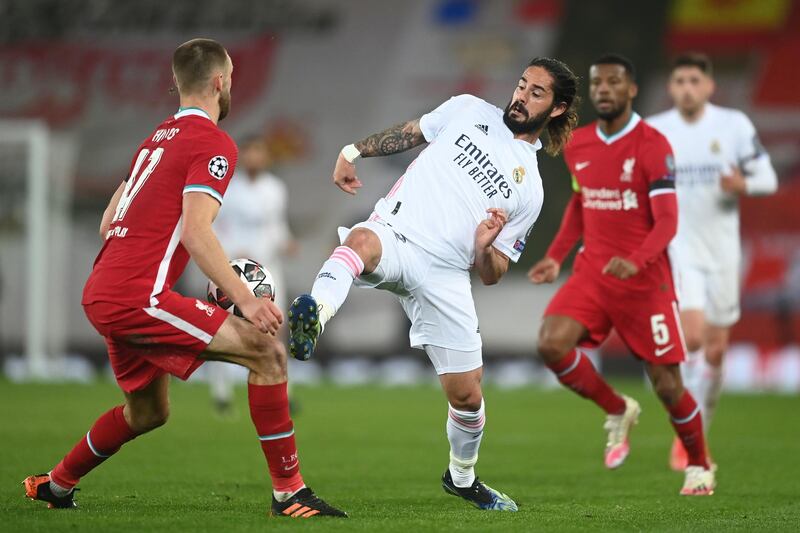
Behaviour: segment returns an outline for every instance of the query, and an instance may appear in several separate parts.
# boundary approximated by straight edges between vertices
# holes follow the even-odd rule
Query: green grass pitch
[[[621,390],[639,399],[645,410],[631,437],[632,451],[624,467],[612,472],[603,469],[603,414],[592,405],[566,391],[487,389],[487,425],[477,472],[486,482],[514,497],[521,507],[518,513],[483,513],[442,491],[438,481],[446,465],[448,449],[444,432],[446,404],[440,391],[432,387],[384,389],[373,387],[298,387],[293,392],[302,409],[295,419],[302,468],[306,481],[320,496],[350,512],[350,520],[268,518],[269,482],[266,466],[247,413],[245,389],[237,390],[238,419],[226,422],[213,417],[206,387],[172,382],[172,417],[165,427],[135,440],[81,482],[78,511],[55,511],[23,498],[22,478],[51,468],[102,412],[122,399],[114,385],[14,385],[0,381],[0,487],[0,531],[250,531],[281,530],[326,531],[755,531],[798,531],[800,527],[800,400],[790,396],[724,396],[712,430],[712,450],[719,465],[717,494],[707,498],[679,497],[682,475],[669,471],[666,462],[672,433],[665,413],[641,383],[619,382]]]

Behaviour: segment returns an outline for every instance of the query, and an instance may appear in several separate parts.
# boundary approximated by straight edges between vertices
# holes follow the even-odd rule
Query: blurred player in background
[[[584,239],[571,276],[548,305],[539,336],[538,351],[562,384],[601,407],[608,414],[604,428],[609,431],[604,462],[609,469],[621,466],[629,452],[628,432],[638,419],[640,408],[636,400],[620,394],[607,384],[582,352],[582,346],[598,346],[614,327],[633,354],[643,361],[656,393],[671,416],[672,425],[690,454],[682,495],[712,495],[716,483],[708,460],[699,409],[691,393],[683,388],[679,366],[685,354],[671,272],[666,250],[677,229],[677,205],[671,147],[664,136],[648,125],[631,108],[638,91],[632,62],[618,55],[607,55],[594,62],[589,71],[590,98],[599,120],[578,129],[565,150],[565,160],[573,178],[574,193],[566,209],[559,232],[544,257],[528,273],[533,283],[553,282],[558,276],[562,261],[580,238]]]
[[[257,136],[247,139],[241,146],[239,167],[234,175],[226,193],[224,206],[220,210],[213,226],[225,251],[229,258],[250,258],[260,263],[270,271],[276,286],[275,305],[281,309],[285,308],[283,257],[296,253],[297,245],[291,234],[287,220],[288,198],[287,188],[282,180],[268,170],[272,165],[272,157],[264,137]],[[215,407],[220,415],[229,415],[233,411],[233,366],[224,363],[212,362],[206,366]]]
[[[178,47],[173,56],[172,66],[181,106],[176,114],[166,120],[139,146],[128,176],[114,194],[102,218],[100,232],[105,241],[84,290],[82,304],[91,323],[105,338],[112,367],[126,402],[104,413],[70,452],[48,473],[28,477],[24,482],[27,497],[48,502],[51,508],[73,508],[75,488],[81,478],[118,451],[123,444],[166,423],[169,412],[169,374],[186,379],[206,360],[219,360],[248,367],[250,412],[272,477],[273,493],[271,510],[275,514],[307,517],[317,515],[347,516],[316,497],[305,485],[301,475],[286,390],[286,355],[282,343],[274,336],[282,321],[281,310],[268,299],[256,298],[233,271],[212,227],[236,163],[237,149],[232,139],[216,125],[229,112],[233,65],[227,52],[218,42],[207,39],[194,39]],[[247,320],[230,315],[222,309],[170,290],[185,268],[190,255],[204,273],[228,295]]]
[[[361,184],[354,167],[355,158],[392,155],[429,142],[384,198],[380,198],[370,219],[349,229],[340,228],[341,246],[335,249],[318,274],[310,295],[300,295],[289,309],[290,353],[301,360],[309,358],[322,330],[344,302],[352,285],[387,290],[397,295],[411,322],[410,345],[424,350],[432,361],[449,403],[446,431],[450,446],[450,463],[441,480],[444,490],[486,510],[517,511],[514,500],[484,484],[474,473],[485,422],[484,402],[481,389],[482,355],[478,321],[471,293],[470,270],[475,269],[485,285],[496,284],[509,268],[509,261],[517,261],[542,206],[543,194],[536,153],[542,145],[539,137],[546,128],[549,135],[547,152],[558,153],[578,120],[575,110],[576,77],[563,62],[547,58],[536,58],[526,68],[504,111],[472,95],[455,96],[421,118],[402,123],[342,149],[333,172],[333,181],[346,193],[355,194]]]
[[[691,53],[679,57],[674,61],[668,87],[675,107],[648,119],[649,123],[667,137],[674,151],[677,172],[676,179],[680,221],[677,234],[670,248],[681,310],[681,320],[690,356],[683,367],[685,383],[699,403],[707,433],[721,392],[723,357],[728,347],[730,329],[740,318],[739,283],[741,261],[738,198],[743,195],[761,195],[773,193],[777,188],[777,176],[750,120],[741,111],[716,106],[708,102],[714,91],[711,60],[703,54]],[[682,470],[687,466],[687,454],[680,441],[675,439],[669,459],[673,469]]]

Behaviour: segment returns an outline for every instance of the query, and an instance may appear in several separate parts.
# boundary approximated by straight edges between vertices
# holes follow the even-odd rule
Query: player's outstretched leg
[[[425,349],[435,366],[449,403],[446,431],[450,447],[450,460],[448,468],[444,473],[441,480],[443,489],[449,494],[460,497],[481,510],[510,511],[517,511],[517,505],[509,496],[483,483],[474,472],[485,423],[485,408],[480,385],[482,367],[464,372],[445,373],[447,364],[462,364],[474,359],[478,365],[481,360],[480,349],[476,352],[461,352],[426,344]]]
[[[685,471],[685,482],[679,494],[686,495],[712,495],[715,489],[715,473],[708,458],[703,428],[703,422],[699,407],[690,392],[683,387],[680,371],[678,365],[655,365],[648,363],[646,368],[655,391],[670,415],[672,424],[688,455],[688,465]]]
[[[30,476],[24,480],[26,496],[32,499],[46,501],[51,508],[70,508],[76,506],[73,497],[79,480],[118,451],[122,445],[140,435],[163,425],[168,417],[168,376],[164,375],[154,380],[141,390],[126,393],[126,404],[118,406],[101,415],[87,433],[61,461],[47,474]]]
[[[222,360],[242,365],[250,370],[248,381],[248,395],[251,418],[255,427],[260,444],[268,465],[273,491],[270,514],[299,518],[318,516],[347,517],[346,513],[331,506],[318,497],[306,486],[301,474],[293,424],[289,411],[287,384],[286,353],[282,343],[273,336],[263,334],[245,320],[230,315],[212,340],[203,356],[207,359]]]
[[[289,352],[292,357],[301,360],[307,360],[312,356],[318,338],[328,320],[333,317],[344,302],[355,279],[365,273],[373,272],[382,258],[382,247],[380,239],[376,233],[369,228],[359,225],[349,232],[342,245],[336,248],[320,270],[312,288],[311,295],[305,294],[295,299],[289,310]]]

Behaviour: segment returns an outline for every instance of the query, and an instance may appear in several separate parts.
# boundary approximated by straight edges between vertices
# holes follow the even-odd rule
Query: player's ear
[[[224,73],[218,71],[212,78],[212,88],[214,93],[222,93],[224,86]]]
[[[629,87],[629,95],[632,99],[637,97],[638,93],[638,85],[635,83],[631,83]]]
[[[565,102],[560,102],[558,105],[554,106],[554,107],[550,113],[549,117],[552,119],[557,117],[565,113],[567,109],[567,106]]]

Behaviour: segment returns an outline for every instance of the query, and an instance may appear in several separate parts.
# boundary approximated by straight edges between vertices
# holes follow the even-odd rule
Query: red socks
[[[294,492],[304,485],[300,472],[293,426],[289,413],[287,390],[287,383],[276,385],[248,385],[251,417],[256,428],[262,448],[268,463],[274,490],[280,492]],[[57,485],[68,489],[76,485],[83,476],[119,450],[122,445],[137,436],[129,427],[123,416],[123,406],[117,406],[99,417],[91,429],[51,472],[51,478]]]
[[[704,437],[702,419],[700,409],[689,391],[685,390],[679,401],[673,406],[666,406],[671,416],[671,422],[688,455],[688,465],[693,466],[701,466],[707,469],[710,468],[706,453],[706,447]]]
[[[123,416],[123,406],[117,406],[99,417],[90,430],[51,472],[51,479],[58,485],[64,488],[70,488],[76,485],[81,478],[107,458],[116,453],[123,444],[133,439],[137,436],[129,427]]]
[[[278,385],[262,385],[248,384],[248,390],[251,418],[255,426],[263,451],[268,463],[274,492],[294,492],[304,485],[300,471],[292,421],[290,417],[286,382]]]
[[[607,413],[615,415],[621,414],[625,411],[626,405],[624,399],[613,390],[597,372],[590,360],[578,349],[574,349],[557,363],[547,365],[555,374],[561,383],[583,397],[592,400]]]

